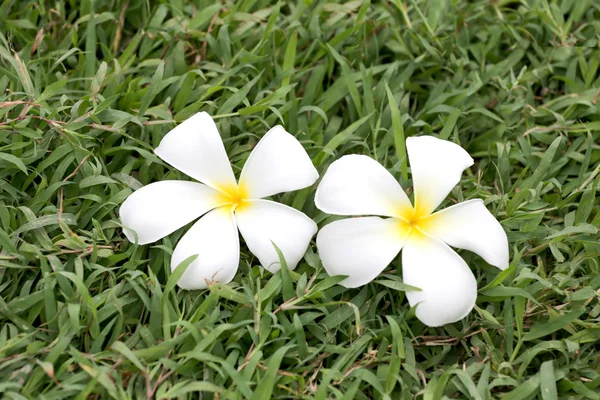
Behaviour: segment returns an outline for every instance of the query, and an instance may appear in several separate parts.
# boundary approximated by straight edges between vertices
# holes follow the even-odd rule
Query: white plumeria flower
[[[165,136],[155,151],[160,158],[182,172],[203,183],[184,181],[164,181],[150,184],[130,194],[119,210],[125,234],[130,241],[145,244],[159,240],[192,221],[201,217],[184,235],[175,247],[171,260],[172,271],[188,257],[199,254],[177,283],[183,289],[203,289],[211,281],[226,283],[232,280],[238,269],[240,252],[238,228],[250,250],[267,270],[275,273],[280,267],[279,258],[273,243],[280,249],[289,268],[293,269],[301,259],[317,229],[316,224],[302,212],[282,204],[262,199],[279,193],[301,189],[312,185],[318,178],[318,174],[306,152],[298,140],[279,126],[270,129],[256,146],[245,163],[238,183],[235,178],[216,125],[208,113],[202,112],[196,114],[179,125]]]
[[[402,269],[404,283],[422,289],[405,293],[411,306],[417,305],[416,315],[426,325],[434,327],[457,321],[466,316],[474,306],[477,294],[475,277],[465,262],[450,246],[473,251],[489,263],[501,269],[507,269],[509,260],[507,236],[500,224],[486,208],[480,199],[466,201],[437,212],[433,212],[458,182],[463,171],[474,163],[466,151],[456,144],[429,136],[407,138],[406,143],[412,174],[414,190],[414,207],[397,181],[382,165],[368,156],[358,155],[344,156],[330,165],[317,190],[314,204],[325,213],[348,216],[377,215],[391,218],[368,216],[335,221],[322,228],[317,236],[317,247],[324,267],[330,275],[347,275],[341,284],[347,287],[358,287],[371,281],[385,269],[402,249]]]

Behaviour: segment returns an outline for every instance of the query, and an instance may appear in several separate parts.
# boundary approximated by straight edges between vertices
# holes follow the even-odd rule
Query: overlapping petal
[[[333,222],[322,228],[317,235],[317,247],[324,267],[329,275],[347,275],[346,279],[339,283],[344,286],[350,288],[361,286],[371,281],[384,270],[400,251],[406,239],[408,231],[400,221],[394,218],[385,219],[378,217],[361,217],[345,219]]]
[[[444,209],[424,218],[421,222],[422,229],[451,246],[472,251],[480,256],[490,264],[502,269],[506,269],[509,263],[508,244],[507,236],[501,225],[488,210],[481,199],[475,199],[460,203]]]
[[[303,213],[285,205],[267,200],[255,200],[247,202],[236,210],[235,216],[238,227],[250,251],[257,256],[262,266],[271,272],[275,272],[281,268],[279,257],[273,245],[274,244],[281,250],[289,269],[294,269],[305,253],[311,239],[317,231],[317,225]]]
[[[194,262],[189,266],[177,283],[182,289],[202,289],[207,288],[208,282],[215,281],[226,283],[230,282],[236,274],[239,262],[239,237],[234,217],[229,207],[220,207],[211,211],[198,220],[184,235],[175,247],[171,260],[171,269],[173,270],[183,261],[193,255],[198,255]]]
[[[434,211],[459,181],[463,171],[473,164],[473,160],[469,154],[457,144],[430,136],[408,137],[406,143],[407,151],[411,169],[415,196],[415,208],[420,215],[426,215]]]
[[[337,215],[369,215],[396,216],[404,214],[407,209],[412,209],[410,201],[396,179],[380,164],[372,158],[362,155],[347,155],[332,163],[320,183],[315,196],[315,203],[318,208],[327,213]]]
[[[477,295],[476,280],[468,266],[461,257],[444,243],[437,239],[424,234],[410,235],[402,251],[402,271],[404,283],[421,289],[421,291],[413,291],[405,292],[411,306],[417,306],[416,315],[422,322],[429,326],[434,327],[458,321],[466,316],[473,309]]]
[[[240,178],[240,186],[247,193],[249,198],[258,199],[274,195],[279,193],[298,190],[312,185],[318,178],[318,174],[310,158],[298,140],[290,134],[281,126],[275,126],[264,135],[250,155],[242,171]]]
[[[137,243],[143,245],[160,239],[187,224],[220,204],[222,196],[219,192],[205,185],[199,183],[183,181],[163,181],[153,183],[143,187],[131,194],[120,207],[120,219],[125,227],[124,233],[131,242],[135,242],[136,236],[133,232],[137,233]]]
[[[160,158],[182,172],[195,179],[217,189],[236,187],[236,181],[220,135],[212,118],[205,111],[194,115],[177,126],[164,137],[155,151]]]

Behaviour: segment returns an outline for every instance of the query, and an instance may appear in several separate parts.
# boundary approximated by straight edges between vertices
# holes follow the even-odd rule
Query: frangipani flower
[[[382,165],[368,156],[358,155],[344,156],[330,165],[317,190],[314,204],[325,213],[348,216],[377,215],[391,218],[368,216],[335,221],[322,228],[317,236],[317,247],[324,267],[330,275],[347,275],[341,284],[347,287],[357,287],[368,283],[380,274],[402,249],[402,270],[404,283],[422,289],[405,293],[411,305],[416,306],[416,315],[426,325],[439,326],[460,320],[474,308],[477,292],[475,277],[465,262],[450,246],[473,251],[489,263],[501,269],[508,268],[508,243],[506,234],[499,223],[486,208],[480,199],[466,201],[434,213],[434,211],[458,182],[463,171],[474,163],[466,151],[456,144],[429,136],[407,138],[406,143],[414,187],[414,207],[397,181]]]
[[[134,243],[137,234],[137,244],[147,244],[158,240],[196,219],[201,217],[184,235],[175,247],[171,260],[172,271],[187,257],[199,254],[177,283],[184,289],[206,289],[208,281],[231,282],[237,271],[240,253],[238,228],[250,250],[267,270],[275,273],[280,267],[279,258],[273,243],[280,249],[289,268],[293,269],[303,256],[311,239],[317,231],[316,224],[302,212],[282,204],[262,199],[276,194],[308,187],[318,179],[318,174],[302,145],[279,125],[268,131],[255,147],[246,162],[238,183],[235,178],[219,133],[213,119],[204,111],[193,116],[176,127],[164,137],[154,152],[163,160],[201,183],[185,181],[165,181],[149,184],[130,195],[119,209],[126,237]]]

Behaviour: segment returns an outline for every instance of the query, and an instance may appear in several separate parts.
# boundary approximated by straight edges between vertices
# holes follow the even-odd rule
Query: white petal
[[[402,260],[403,280],[406,284],[420,288],[422,290],[405,292],[411,306],[417,305],[416,312],[417,317],[426,325],[434,327],[458,321],[466,316],[473,308],[477,294],[476,280],[467,265],[461,257],[444,243],[432,237],[422,234],[411,234],[404,247],[402,254]]]
[[[240,185],[252,200],[267,197],[279,193],[298,190],[312,185],[318,178],[318,173],[305,150],[297,139],[280,126],[275,126],[259,141],[247,160],[240,177]]]
[[[236,209],[235,216],[238,227],[249,249],[259,260],[262,266],[271,272],[275,272],[280,269],[279,257],[274,247],[273,243],[281,250],[289,269],[294,269],[305,253],[311,239],[317,231],[317,227],[314,221],[301,212],[297,210],[279,203],[265,200],[246,201]]]
[[[162,238],[192,221],[221,203],[223,197],[221,193],[209,187],[199,183],[183,181],[164,181],[153,183],[143,187],[131,194],[122,204],[119,211],[121,221],[126,228],[124,232],[129,241],[135,242],[134,230],[137,234],[138,244],[145,244],[153,242]]]
[[[218,189],[235,187],[236,183],[234,175],[221,138],[213,119],[205,111],[194,115],[177,126],[164,137],[155,151],[160,158],[182,172],[199,181]]]
[[[371,215],[394,216],[403,215],[412,208],[410,201],[398,182],[384,167],[375,160],[367,156],[361,155],[346,155],[331,164],[322,179],[317,189],[315,197],[315,205],[324,212],[337,215]]]
[[[412,174],[415,197],[415,207],[419,215],[426,215],[432,212],[447,196],[453,187],[457,185],[464,170],[473,164],[473,160],[468,153],[457,144],[430,136],[422,136],[420,137],[411,137],[406,139],[407,150]]]
[[[198,220],[192,227],[181,239],[175,248],[171,260],[171,269],[173,270],[183,261],[190,256],[198,254],[198,256],[181,277],[177,285],[184,289],[202,289],[207,288],[207,281],[214,281],[224,283],[230,282],[236,274],[239,262],[239,239],[236,224],[230,207],[225,206],[213,210]]]
[[[348,277],[339,284],[349,288],[361,286],[373,280],[390,264],[400,251],[405,241],[408,232],[400,221],[394,218],[385,219],[377,217],[361,217],[341,220],[330,223],[321,229],[317,236],[317,243],[318,251],[324,267],[329,275],[348,275]]]
[[[419,221],[419,226],[428,233],[436,237],[451,246],[472,251],[479,255],[490,264],[502,269],[506,269],[509,263],[508,242],[506,233],[500,224],[488,210],[481,199],[476,199],[460,203],[437,212]]]

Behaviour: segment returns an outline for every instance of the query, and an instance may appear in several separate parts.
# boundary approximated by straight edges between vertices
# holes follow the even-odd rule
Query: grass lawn
[[[0,0],[0,397],[8,399],[116,398],[289,399],[600,399],[600,201],[600,3],[594,0],[474,0],[295,1],[71,0],[38,1]],[[459,251],[477,277],[479,292],[476,308],[464,320],[438,328],[424,327],[406,301],[399,257],[371,284],[347,290],[324,272],[313,243],[295,271],[266,272],[242,243],[239,271],[232,283],[200,291],[180,290],[170,272],[170,255],[186,227],[151,245],[135,246],[122,235],[118,207],[136,188],[163,179],[190,179],[160,160],[152,151],[171,128],[200,110],[214,115],[236,175],[262,134],[279,123],[301,141],[321,174],[343,154],[366,154],[380,161],[409,191],[404,139],[427,133],[459,143],[476,161],[443,204],[481,197],[508,233],[511,267],[503,273],[469,251]],[[303,211],[321,226],[335,219],[314,208],[314,187],[274,198]]]

